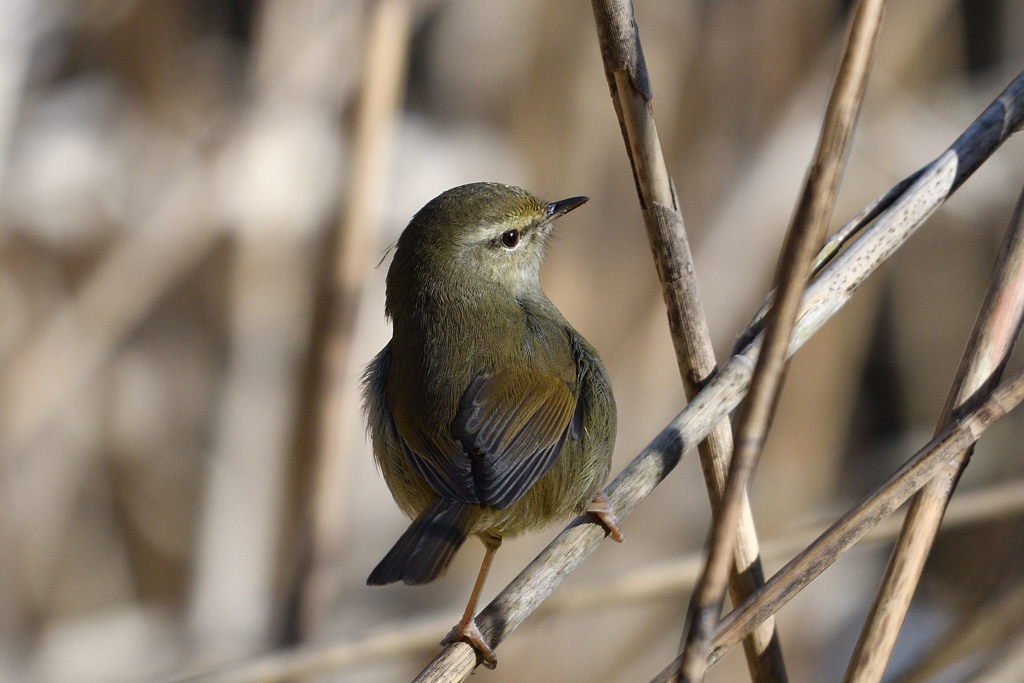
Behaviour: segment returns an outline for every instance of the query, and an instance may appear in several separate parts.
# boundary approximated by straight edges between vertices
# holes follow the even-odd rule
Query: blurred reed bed
[[[384,251],[418,207],[449,186],[484,179],[519,184],[547,198],[588,194],[592,203],[560,225],[543,276],[549,296],[604,357],[615,387],[621,422],[615,474],[685,405],[662,296],[605,75],[591,6],[569,2],[293,0],[7,0],[0,8],[0,681],[155,681],[213,668],[231,680],[276,680],[292,671],[319,681],[411,679],[430,659],[479,563],[478,550],[463,553],[447,579],[427,588],[367,589],[364,576],[405,525],[372,463],[358,411],[357,381],[362,367],[390,336],[383,315]],[[794,359],[750,497],[769,574],[810,541],[802,535],[850,507],[923,444],[935,428],[979,308],[1024,176],[1021,142],[1012,137]],[[665,163],[686,223],[711,342],[720,364],[769,289],[774,264],[814,145],[852,2],[647,0],[635,4]],[[625,523],[626,545],[599,549],[502,648],[494,680],[649,680],[674,657],[710,509],[698,458],[688,458]],[[876,196],[938,155],[1024,66],[1024,3],[1019,0],[891,0],[881,29],[866,97],[832,223],[839,226]],[[942,527],[898,644],[886,680],[1015,680],[1024,535],[1020,532],[1021,418],[1013,412],[986,432],[951,502],[976,500],[973,516]],[[790,680],[840,680],[886,565],[887,546],[873,544],[844,557],[776,616]],[[555,535],[555,530],[504,547],[486,591],[495,594]],[[742,656],[734,652],[709,671],[709,682],[748,678]],[[314,667],[273,670],[272,665],[305,652]]]

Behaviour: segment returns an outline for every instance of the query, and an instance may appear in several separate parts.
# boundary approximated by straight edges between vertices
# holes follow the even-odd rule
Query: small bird
[[[429,583],[442,575],[467,537],[475,534],[485,545],[485,556],[463,618],[441,642],[468,641],[492,669],[497,659],[474,622],[475,606],[494,555],[503,539],[539,529],[570,515],[593,511],[615,541],[623,538],[609,501],[599,489],[609,472],[616,431],[616,411],[610,383],[596,351],[571,326],[541,290],[539,272],[554,220],[589,200],[583,196],[547,203],[518,188],[495,183],[474,183],[450,189],[424,205],[401,234],[387,275],[385,313],[393,322],[393,338],[369,364],[364,374],[363,401],[376,460],[399,508],[414,521],[368,577],[368,585]]]

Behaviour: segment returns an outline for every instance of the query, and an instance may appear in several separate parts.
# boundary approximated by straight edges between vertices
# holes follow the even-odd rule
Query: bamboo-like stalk
[[[1024,72],[1016,77],[1004,91],[941,156],[915,175],[916,179],[852,244],[820,273],[804,295],[804,307],[789,348],[792,355],[847,302],[857,288],[919,228],[923,223],[1024,121]],[[684,451],[702,440],[721,419],[738,404],[747,388],[759,345],[755,339],[742,353],[735,355],[705,387],[604,490],[619,520],[627,516],[676,466]],[[475,618],[488,644],[497,647],[606,536],[603,529],[588,518],[576,518]],[[475,651],[466,643],[454,643],[447,646],[418,677],[418,681],[460,681],[473,672],[477,662]]]
[[[891,555],[883,580],[857,643],[844,679],[848,683],[868,683],[881,680],[894,647],[948,502],[973,450],[967,448],[916,495],[911,505],[901,534]],[[936,431],[941,431],[953,420],[956,412],[999,380],[1024,320],[1024,191],[1015,208],[994,270],[988,291]]]
[[[370,18],[360,98],[353,137],[354,141],[350,178],[335,251],[327,276],[326,332],[318,347],[320,388],[313,408],[317,413],[315,428],[313,493],[310,507],[311,543],[311,565],[302,588],[302,626],[307,633],[319,620],[323,605],[330,602],[330,575],[340,552],[347,489],[346,440],[358,426],[358,401],[354,387],[361,368],[353,368],[349,358],[364,276],[372,264],[393,125],[402,96],[411,23],[411,10],[407,0],[383,0],[374,4]]]
[[[322,646],[310,646],[281,651],[212,670],[160,679],[160,683],[271,683],[343,668],[365,662],[419,652],[436,646],[437,634],[461,616],[461,612],[428,617],[411,623],[405,621],[381,628],[378,632],[355,640]],[[537,612],[543,615],[551,616],[612,607],[678,595],[692,588],[702,567],[703,552],[696,552],[671,561],[650,565],[613,579],[554,593]],[[1024,512],[1024,480],[996,485],[959,495],[951,503],[943,520],[944,531]],[[810,528],[767,539],[762,544],[762,556],[772,561],[791,556],[805,547],[825,530],[820,528]],[[860,541],[860,545],[888,542],[897,538],[903,519],[896,513],[866,534]]]
[[[703,680],[710,637],[719,619],[727,588],[729,572],[747,488],[766,440],[786,370],[790,341],[815,256],[822,246],[833,210],[848,146],[861,104],[884,6],[884,0],[861,0],[854,12],[844,53],[827,109],[817,149],[780,255],[773,306],[768,315],[764,339],[747,397],[738,420],[736,443],[720,508],[713,521],[705,570],[692,597],[688,628],[677,677],[679,681],[695,682]]]
[[[687,399],[692,399],[717,370],[710,332],[706,323],[681,210],[665,163],[652,106],[653,96],[631,0],[593,0],[592,3],[608,86],[632,168],[637,192],[666,306],[677,363]],[[748,499],[744,492],[740,505],[741,510],[734,561],[729,581],[733,603],[739,604],[764,583],[764,572],[759,555],[758,540]],[[733,445],[730,422],[726,416],[697,447],[712,509],[717,510],[723,497],[727,468]],[[751,634],[744,645],[752,680],[763,683],[788,681],[773,618],[769,619]]]
[[[829,567],[873,528],[896,510],[962,451],[972,445],[988,427],[1024,400],[1024,370],[997,387],[990,395],[911,457],[879,487],[835,523],[811,545],[783,567],[754,596],[723,619],[713,636],[709,665],[717,661],[767,615],[775,613],[802,589]],[[682,654],[655,678],[651,683],[666,683],[673,680],[682,658]]]

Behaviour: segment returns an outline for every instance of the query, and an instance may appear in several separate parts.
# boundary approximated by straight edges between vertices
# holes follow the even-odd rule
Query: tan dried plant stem
[[[373,261],[394,121],[402,98],[411,21],[409,0],[380,0],[372,5],[359,105],[353,134],[354,146],[345,207],[339,226],[339,235],[328,275],[327,329],[320,350],[320,387],[316,410],[311,513],[311,567],[303,587],[302,618],[306,631],[318,622],[324,605],[331,599],[330,578],[340,553],[347,496],[346,442],[354,429],[358,429],[358,398],[354,386],[360,369],[353,368],[349,358],[363,281]]]
[[[670,330],[678,366],[687,399],[692,399],[718,369],[704,312],[680,207],[665,162],[652,107],[652,92],[631,0],[593,0],[592,4],[609,89],[632,168],[642,212],[666,304]],[[759,554],[758,540],[748,499],[744,492],[741,500],[735,556],[729,581],[733,603],[738,605],[765,582]],[[743,642],[751,678],[758,683],[783,683],[788,680],[773,618],[767,620]],[[718,509],[725,489],[726,473],[733,446],[730,422],[726,416],[697,447],[713,511]]]
[[[883,195],[885,207],[875,221],[818,275],[804,296],[803,308],[789,350],[791,355],[845,305],[859,286],[925,222],[937,208],[1024,122],[1024,72],[1016,77],[943,154],[915,175],[897,196]],[[604,490],[617,517],[622,520],[644,500],[678,463],[684,451],[700,442],[743,399],[761,343],[756,339],[741,353],[733,356],[690,402]],[[550,544],[477,615],[476,622],[488,643],[496,649],[605,538],[605,529],[588,516],[574,519]],[[474,648],[461,642],[448,645],[417,677],[417,681],[462,681],[478,666]],[[860,214],[852,220],[859,222],[865,218]]]
[[[883,580],[857,644],[844,679],[848,683],[867,683],[881,681],[949,500],[973,450],[969,448],[963,451],[915,496],[888,564]],[[1002,246],[987,294],[936,431],[945,429],[954,418],[955,413],[979,395],[984,395],[1000,377],[1024,321],[1024,192],[1022,192]]]
[[[1024,370],[997,387],[991,394],[916,453],[878,488],[835,523],[811,545],[788,563],[775,575],[754,596],[723,619],[713,636],[709,665],[717,661],[768,615],[775,613],[793,597],[911,497],[962,451],[972,445],[987,428],[1024,400]],[[673,680],[681,660],[681,656],[653,679],[652,683],[666,683]]]
[[[861,104],[885,0],[860,0],[853,15],[845,49],[827,109],[817,149],[783,247],[776,276],[777,287],[749,392],[740,414],[736,443],[721,506],[713,521],[708,557],[703,574],[692,599],[688,628],[677,678],[681,681],[694,682],[703,680],[711,634],[718,622],[724,600],[737,531],[748,485],[765,443],[784,378],[791,339],[815,256],[822,247],[834,206],[848,145]]]

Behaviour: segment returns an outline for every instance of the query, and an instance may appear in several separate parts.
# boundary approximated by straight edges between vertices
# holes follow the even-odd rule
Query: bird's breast
[[[463,392],[477,376],[502,370],[533,369],[560,376],[571,386],[575,386],[577,372],[564,321],[556,311],[554,317],[532,309],[542,307],[511,300],[507,301],[485,300],[471,296],[460,297],[448,296],[442,301],[429,301],[406,317],[394,320],[392,372],[397,384],[426,401],[432,401],[447,406],[460,400]]]

